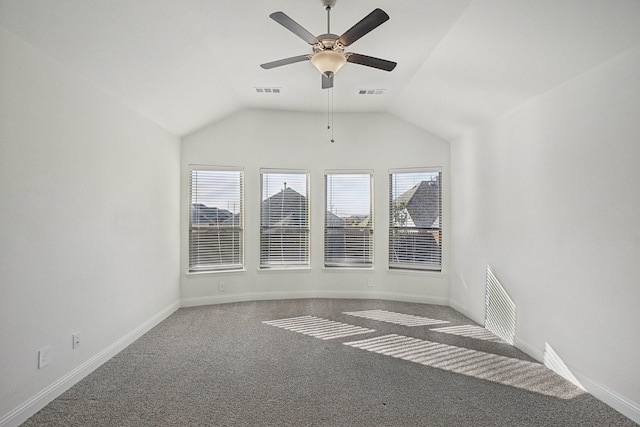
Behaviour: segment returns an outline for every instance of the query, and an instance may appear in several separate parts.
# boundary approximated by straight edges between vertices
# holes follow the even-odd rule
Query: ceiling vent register
[[[255,89],[257,93],[273,93],[277,94],[281,93],[281,88],[263,87],[256,87]]]

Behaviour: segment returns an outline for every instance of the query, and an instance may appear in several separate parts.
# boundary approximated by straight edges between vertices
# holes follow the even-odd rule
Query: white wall
[[[449,260],[448,209],[449,143],[388,114],[335,114],[335,143],[331,143],[325,114],[247,110],[231,116],[183,139],[182,146],[182,260],[181,293],[183,306],[246,299],[262,299],[288,297],[346,297],[383,298],[448,304],[449,290],[448,270]],[[185,275],[188,268],[188,167],[190,163],[245,167],[245,271],[240,273],[221,273],[201,275]],[[414,167],[418,166],[442,166],[444,191],[443,214],[445,229],[443,263],[444,273],[406,272],[391,272],[387,270],[388,168]],[[311,218],[311,271],[259,271],[259,241],[260,167],[307,169],[311,172],[310,206]],[[324,170],[341,169],[374,169],[374,209],[375,269],[371,271],[341,271],[323,269]],[[369,289],[366,281],[371,277],[375,285]],[[225,282],[225,292],[219,290],[219,281]]]
[[[476,131],[452,143],[452,216],[453,244],[451,286],[452,305],[480,323],[484,316],[485,268],[490,265],[517,305],[517,339],[519,347],[540,358],[545,344],[549,343],[593,394],[640,422],[640,370],[638,366],[640,309],[640,47],[636,47],[575,78]]]
[[[0,425],[14,425],[96,366],[136,335],[176,309],[179,298],[179,140],[83,81],[45,55],[0,28],[0,50],[2,54],[0,73],[0,314]],[[51,347],[51,364],[43,369],[37,369],[37,351],[46,345]],[[81,331],[81,347],[72,350],[72,333]]]

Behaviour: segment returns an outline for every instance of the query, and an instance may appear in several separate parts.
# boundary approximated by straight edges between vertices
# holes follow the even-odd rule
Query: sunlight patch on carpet
[[[430,329],[433,331],[465,337],[470,338],[493,342],[504,343],[506,342],[488,330],[480,326],[474,325],[460,325],[458,326],[453,326]]]
[[[538,393],[563,399],[572,399],[585,392],[575,386],[541,364],[479,351],[393,334],[363,340],[344,343],[344,345],[417,363],[427,366],[519,388]]]
[[[585,391],[584,387],[569,368],[555,351],[550,345],[549,343],[545,343],[545,349],[543,357],[544,365],[575,385]]]
[[[261,322],[268,325],[311,336],[325,340],[333,339],[374,332],[375,330],[315,317],[313,316],[302,316],[300,317],[288,318]]]
[[[429,325],[451,323],[450,322],[442,320],[423,317],[414,315],[390,312],[383,310],[364,310],[366,311],[344,312],[343,314],[379,321],[396,324],[404,326],[427,326]]]

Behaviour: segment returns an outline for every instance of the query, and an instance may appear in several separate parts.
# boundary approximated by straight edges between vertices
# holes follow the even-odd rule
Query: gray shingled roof
[[[398,197],[394,202],[396,206],[404,204],[412,222],[418,227],[432,227],[439,219],[440,212],[439,199],[439,185],[438,181],[422,181]]]
[[[307,226],[307,205],[305,197],[291,188],[287,187],[262,202],[261,225],[265,227],[292,226]]]

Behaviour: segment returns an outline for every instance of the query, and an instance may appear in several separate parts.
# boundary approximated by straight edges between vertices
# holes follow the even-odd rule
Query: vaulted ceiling
[[[326,112],[329,92],[321,89],[321,74],[307,61],[264,71],[258,64],[312,52],[308,44],[268,17],[270,13],[281,10],[315,35],[326,33],[326,14],[320,0],[0,0],[0,25],[69,68],[78,77],[88,81],[176,135],[183,136],[240,109],[250,108]],[[391,19],[353,44],[347,50],[399,63],[392,73],[348,63],[336,74],[332,100],[336,112],[390,112],[450,141],[583,72],[640,43],[640,0],[397,0],[389,1],[339,0],[331,14],[331,31],[339,35],[377,7],[386,11]],[[280,88],[280,94],[257,92],[259,87]],[[360,95],[362,89],[384,90],[380,95]]]

